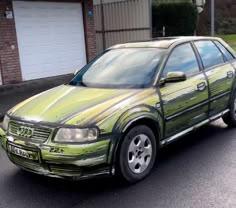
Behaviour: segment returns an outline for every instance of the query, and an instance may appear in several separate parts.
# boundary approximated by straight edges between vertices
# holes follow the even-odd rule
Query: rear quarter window
[[[214,41],[214,42],[224,55],[227,60],[229,61],[235,59],[233,55],[219,42],[218,41]]]
[[[203,63],[205,69],[206,68],[207,68],[224,63],[224,60],[221,52],[212,41],[207,41],[203,40],[205,41],[195,41],[194,43],[199,53]]]

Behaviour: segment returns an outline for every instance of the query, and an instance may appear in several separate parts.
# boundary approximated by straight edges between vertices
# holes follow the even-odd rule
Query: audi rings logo
[[[27,138],[31,138],[33,135],[34,129],[29,127],[21,126],[20,126],[17,131],[17,135],[23,137]]]

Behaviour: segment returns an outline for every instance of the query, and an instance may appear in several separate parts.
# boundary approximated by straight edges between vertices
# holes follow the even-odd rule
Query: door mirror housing
[[[77,75],[81,70],[82,69],[77,69],[74,71],[74,75]]]
[[[185,73],[180,71],[175,71],[173,72],[169,72],[167,73],[167,77],[165,79],[165,83],[175,82],[179,82],[184,81],[188,78],[187,77]]]

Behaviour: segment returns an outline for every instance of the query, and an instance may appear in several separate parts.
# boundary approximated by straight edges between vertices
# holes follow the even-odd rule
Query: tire
[[[131,128],[125,136],[121,145],[118,157],[118,172],[122,177],[126,181],[130,183],[135,183],[143,179],[148,176],[152,169],[154,165],[156,157],[157,152],[157,148],[156,139],[154,134],[152,130],[148,127],[144,125],[141,125]]]
[[[234,92],[234,94],[231,100],[230,104],[229,108],[230,106],[230,111],[222,117],[223,121],[230,127],[236,127],[236,92]]]

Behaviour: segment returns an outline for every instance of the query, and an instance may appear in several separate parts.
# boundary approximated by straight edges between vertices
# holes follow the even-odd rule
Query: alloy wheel
[[[144,172],[148,167],[152,157],[153,147],[152,149],[152,144],[150,139],[147,135],[143,134],[139,134],[133,138],[129,146],[128,151],[128,165],[131,171],[134,173],[138,174]]]

